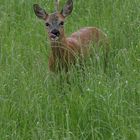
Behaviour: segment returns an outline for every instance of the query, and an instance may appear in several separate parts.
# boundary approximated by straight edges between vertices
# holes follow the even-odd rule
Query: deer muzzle
[[[50,39],[53,41],[57,41],[59,39],[60,33],[58,30],[54,29],[55,30],[52,30],[49,34]]]

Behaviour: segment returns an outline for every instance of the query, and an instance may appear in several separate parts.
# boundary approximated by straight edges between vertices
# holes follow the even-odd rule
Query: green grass
[[[48,58],[50,50],[50,46],[46,38],[45,28],[43,23],[35,17],[32,7],[33,3],[39,3],[50,11],[53,9],[53,1],[41,0],[19,0],[1,0],[0,3],[0,140],[140,140],[140,54],[140,0],[134,0],[78,0],[74,0],[74,10],[71,16],[67,19],[66,28],[67,36],[73,32],[84,26],[95,26],[100,28],[107,33],[111,41],[111,46],[109,60],[109,65],[106,73],[103,72],[102,63],[101,59],[93,65],[89,64],[84,74],[79,70],[72,69],[69,74],[71,85],[67,84],[65,74],[50,74],[48,70]]]

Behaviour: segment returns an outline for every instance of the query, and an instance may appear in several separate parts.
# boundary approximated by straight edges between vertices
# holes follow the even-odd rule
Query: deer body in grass
[[[66,37],[64,30],[64,25],[66,17],[70,15],[73,9],[73,2],[72,0],[68,0],[61,11],[59,13],[58,6],[58,1],[56,0],[56,8],[54,13],[49,14],[37,4],[34,4],[33,6],[36,16],[45,21],[45,25],[47,29],[50,42],[51,46],[51,53],[49,57],[49,69],[54,72],[58,70],[59,69],[63,69],[67,71],[68,71],[70,65],[75,63],[77,57],[78,55],[79,59],[84,59],[84,58],[89,56],[91,51],[90,50],[91,44],[98,46],[103,45],[103,47],[105,47],[106,52],[105,56],[107,56],[108,51],[107,47],[108,39],[105,33],[103,33],[100,29],[93,27],[85,27],[76,32],[72,33],[71,37]]]

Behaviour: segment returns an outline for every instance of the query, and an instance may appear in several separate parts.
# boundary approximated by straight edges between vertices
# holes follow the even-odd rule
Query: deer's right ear
[[[73,0],[67,0],[67,1],[62,10],[61,13],[64,17],[66,17],[70,15],[73,9]]]
[[[45,20],[46,19],[48,15],[45,11],[45,10],[41,8],[38,4],[34,4],[33,7],[35,14],[38,18]]]

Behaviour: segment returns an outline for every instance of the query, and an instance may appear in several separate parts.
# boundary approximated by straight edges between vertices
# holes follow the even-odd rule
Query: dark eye
[[[49,23],[45,23],[46,26],[48,27],[50,24]]]
[[[61,20],[60,25],[64,25],[64,22],[62,21]]]

